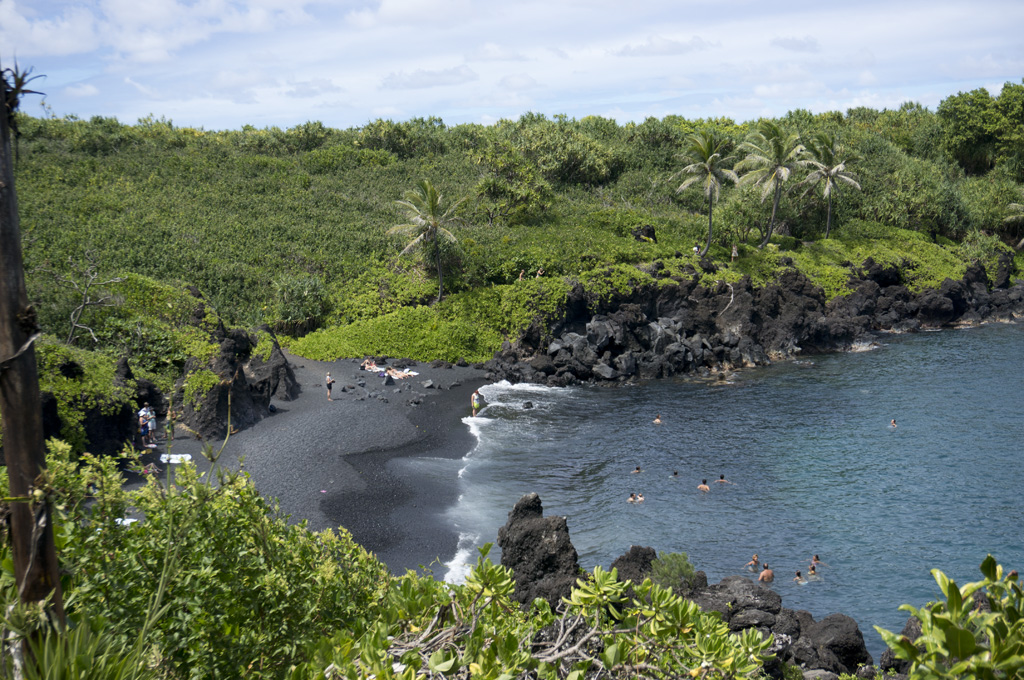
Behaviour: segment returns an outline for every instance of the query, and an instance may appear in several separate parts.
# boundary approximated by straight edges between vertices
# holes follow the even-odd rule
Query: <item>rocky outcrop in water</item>
[[[704,572],[696,572],[691,582],[674,589],[680,595],[694,602],[705,612],[717,611],[732,633],[754,628],[764,636],[774,635],[775,643],[771,650],[777,657],[766,664],[765,672],[772,677],[782,678],[782,662],[798,666],[806,672],[820,671],[837,674],[855,673],[874,663],[856,621],[842,614],[832,614],[817,622],[809,612],[785,609],[779,594],[742,576],[731,576],[709,586]],[[498,531],[498,543],[502,551],[502,565],[512,569],[515,585],[514,599],[527,605],[539,596],[555,607],[570,594],[578,575],[577,553],[571,542],[564,517],[544,517],[540,497],[534,492],[521,498],[509,514],[508,523]],[[609,568],[617,568],[619,580],[637,583],[650,576],[657,552],[651,547],[631,546],[628,552],[616,559]]]
[[[851,279],[852,293],[826,302],[824,293],[797,270],[785,270],[775,283],[756,289],[748,277],[736,283],[720,282],[711,289],[698,285],[699,273],[644,287],[606,301],[593,300],[580,286],[569,293],[562,319],[546,329],[535,323],[513,343],[507,342],[484,367],[492,379],[562,386],[583,382],[630,381],[756,366],[800,355],[850,350],[873,342],[878,331],[908,332],[928,328],[1024,318],[1024,285],[1008,286],[1012,263],[1003,258],[991,287],[982,265],[972,265],[960,281],[946,280],[939,288],[914,294],[904,285],[900,270],[866,260]],[[660,269],[656,263],[651,268],[656,276]],[[702,265],[714,271],[713,263]]]
[[[499,529],[497,542],[502,551],[501,564],[512,570],[515,586],[513,597],[521,603],[528,604],[537,598],[545,598],[554,608],[560,604],[563,597],[569,596],[579,574],[577,553],[569,538],[566,518],[559,516],[544,517],[541,500],[535,492],[521,498],[509,514],[507,523]]]

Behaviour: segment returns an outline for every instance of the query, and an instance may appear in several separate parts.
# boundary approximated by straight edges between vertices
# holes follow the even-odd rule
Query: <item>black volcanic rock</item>
[[[579,574],[577,553],[570,540],[565,517],[552,516],[544,517],[540,498],[535,492],[521,498],[509,513],[507,523],[498,531],[498,544],[502,552],[501,563],[512,570],[515,583],[514,598],[521,603],[528,604],[538,597],[546,600],[555,608],[563,597],[569,596]]]

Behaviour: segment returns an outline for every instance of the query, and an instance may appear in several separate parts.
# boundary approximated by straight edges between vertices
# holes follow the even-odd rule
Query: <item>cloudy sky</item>
[[[380,118],[440,117],[447,123],[489,123],[527,113],[607,116],[621,123],[674,114],[692,118],[724,116],[743,121],[800,108],[817,112],[865,106],[883,110],[913,100],[934,110],[944,97],[984,86],[997,95],[1004,82],[1024,79],[1024,2],[1018,0],[856,0],[845,2],[707,0],[0,0],[0,58],[5,67],[17,62],[47,77],[34,83],[55,115],[114,116],[128,124],[150,114],[171,119],[176,125],[233,130],[245,125],[291,127],[313,119],[342,129]],[[36,97],[23,106],[29,114],[43,115]]]

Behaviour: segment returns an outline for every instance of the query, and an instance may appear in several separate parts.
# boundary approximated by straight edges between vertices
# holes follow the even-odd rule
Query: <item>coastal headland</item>
[[[281,398],[283,389],[261,402],[264,415],[228,438],[220,463],[248,471],[263,496],[277,499],[282,512],[316,530],[342,526],[397,573],[449,559],[455,554],[459,535],[443,513],[457,501],[458,490],[452,480],[419,476],[404,461],[417,457],[459,459],[471,451],[476,441],[461,420],[471,414],[470,395],[482,384],[503,379],[561,385],[584,381],[625,382],[689,373],[698,374],[760,365],[806,353],[847,351],[870,341],[880,329],[913,332],[922,328],[1006,321],[1024,316],[1024,285],[1010,286],[1005,278],[990,289],[983,269],[972,267],[961,281],[949,281],[940,289],[911,295],[900,283],[899,272],[867,264],[854,295],[825,304],[821,293],[799,275],[785,277],[768,289],[752,289],[747,284],[708,290],[691,283],[665,287],[646,297],[639,294],[587,312],[584,299],[567,307],[564,322],[547,329],[530,328],[489,362],[473,366],[378,357],[379,370],[363,370],[359,359],[314,361],[284,353],[277,357],[294,374],[290,381],[300,386],[293,398]],[[208,467],[198,441],[182,427],[171,444],[175,453],[191,453],[200,467]],[[209,441],[210,422],[203,419],[215,405],[211,395],[207,408],[187,409],[185,421],[195,429],[205,422]],[[404,378],[391,379],[382,371],[389,366],[417,373]],[[158,462],[164,445],[144,456],[144,462]],[[324,381],[328,370],[335,381],[329,402]],[[228,334],[222,348],[244,346]]]

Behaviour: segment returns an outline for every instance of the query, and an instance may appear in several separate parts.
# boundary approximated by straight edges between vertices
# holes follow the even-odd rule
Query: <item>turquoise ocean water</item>
[[[928,570],[938,567],[960,582],[979,579],[978,564],[990,552],[1007,568],[1024,569],[1024,325],[991,325],[978,328],[882,337],[871,351],[813,357],[735,373],[726,381],[662,380],[638,386],[555,388],[494,384],[482,390],[490,405],[478,417],[465,419],[479,443],[460,461],[420,461],[417,465],[443,467],[458,480],[460,499],[448,516],[462,536],[459,554],[448,566],[447,579],[459,580],[483,543],[492,542],[515,502],[525,493],[538,492],[547,514],[565,515],[582,567],[607,566],[633,544],[684,552],[713,581],[740,573],[755,552],[776,571],[776,588],[788,608],[808,610],[818,619],[837,611],[856,618],[876,662],[884,648],[873,624],[899,631],[908,616],[897,609],[901,603],[923,604],[939,594]],[[790,581],[797,568],[805,572],[815,552],[826,563],[820,580],[801,586]],[[642,492],[647,500],[636,506],[625,501],[631,492]],[[700,494],[695,487],[708,478],[712,492]],[[722,473],[732,484],[714,484]],[[664,424],[651,424],[659,412]]]

